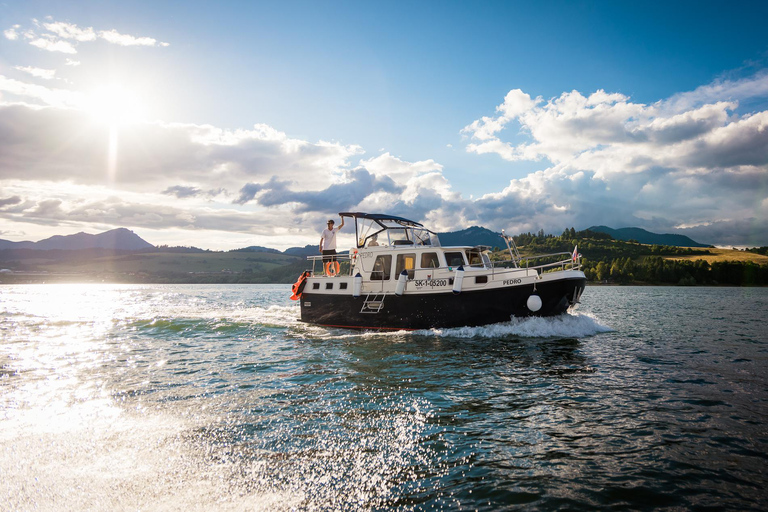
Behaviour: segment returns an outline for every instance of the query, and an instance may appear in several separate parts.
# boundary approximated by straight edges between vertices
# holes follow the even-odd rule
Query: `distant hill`
[[[276,249],[259,246],[250,246],[245,248],[235,249],[228,252],[257,252],[276,253],[280,253],[280,251]]]
[[[94,235],[83,232],[64,236],[58,235],[36,242],[14,242],[6,240],[0,240],[0,250],[9,249],[59,250],[105,249],[134,251],[155,248],[153,246],[131,231],[125,228],[119,228]]]
[[[292,247],[283,251],[283,254],[294,256],[298,256],[304,258],[307,256],[318,255],[319,253],[318,244],[311,244],[303,247]]]
[[[643,244],[654,245],[662,245],[676,247],[711,247],[708,245],[699,243],[686,236],[677,234],[659,234],[653,233],[641,228],[633,227],[615,229],[604,226],[594,226],[589,228],[590,231],[601,232],[611,235],[614,239],[624,241],[634,240]]]
[[[474,226],[463,230],[452,232],[438,233],[440,241],[443,246],[469,246],[484,245],[492,247],[506,247],[500,233],[492,231],[486,228]]]

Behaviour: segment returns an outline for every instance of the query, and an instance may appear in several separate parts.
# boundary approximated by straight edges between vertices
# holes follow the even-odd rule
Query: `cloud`
[[[717,80],[709,84],[701,86],[692,91],[676,94],[661,104],[663,108],[672,112],[682,112],[690,110],[704,104],[752,98],[764,97],[768,96],[768,70],[762,70],[753,76],[747,77],[737,80]]]
[[[17,24],[6,30],[5,29],[3,33],[5,37],[9,40],[17,40],[19,37],[18,29],[21,27]]]
[[[153,38],[149,37],[137,37],[125,34],[118,33],[116,30],[112,29],[112,30],[99,32],[99,37],[111,43],[123,46],[169,46],[169,44],[160,42]]]
[[[37,78],[41,78],[46,80],[50,80],[55,78],[56,70],[51,70],[28,66],[29,67],[15,66],[14,69],[27,73]]]
[[[79,93],[64,89],[50,88],[13,79],[0,75],[0,92],[9,93],[30,100],[36,101],[46,105],[63,109],[75,107],[83,104],[84,100],[83,95]]]
[[[10,205],[16,205],[20,203],[22,199],[18,196],[12,196],[10,197],[4,198],[0,198],[0,208],[3,208]]]
[[[367,160],[363,160],[359,163],[373,174],[381,177],[386,176],[400,181],[404,181],[419,175],[435,171],[442,172],[443,166],[431,159],[412,163],[404,161],[391,155],[387,152]]]
[[[33,40],[28,43],[41,49],[53,52],[58,52],[70,54],[77,54],[77,51],[73,45],[67,41],[41,37]]]
[[[400,190],[393,180],[387,177],[377,177],[364,169],[359,168],[345,173],[343,179],[320,191],[291,190],[292,182],[280,180],[274,177],[264,184],[254,183],[248,183],[240,191],[240,197],[234,202],[241,205],[254,200],[260,205],[270,207],[285,205],[293,205],[294,210],[300,213],[311,212],[346,211],[351,209],[373,193],[380,192],[396,192]]]
[[[518,90],[511,91],[497,108],[497,116],[478,118],[461,131],[470,138],[466,148],[469,153],[495,154],[507,161],[531,160],[551,163],[547,168],[511,182],[503,191],[482,196],[470,207],[478,220],[498,225],[504,220],[519,229],[529,223],[555,232],[570,224],[583,228],[596,223],[621,227],[634,225],[669,232],[682,231],[681,225],[698,225],[696,233],[704,242],[747,237],[743,224],[734,223],[739,218],[753,219],[750,232],[766,232],[766,217],[754,214],[768,190],[768,111],[737,115],[739,102],[768,94],[768,81],[764,73],[738,81],[717,82],[651,105],[633,103],[629,97],[599,90],[587,96],[575,90],[546,101],[534,99]],[[736,235],[715,228],[723,225],[742,226]],[[520,131],[505,137],[505,130],[516,122]]]
[[[76,44],[94,42],[100,39],[109,43],[124,46],[168,47],[169,43],[159,41],[155,38],[144,36],[137,36],[121,33],[114,29],[106,30],[96,30],[92,27],[81,27],[72,23],[51,20],[42,24],[33,19],[36,29],[29,29],[23,32],[24,38],[28,39],[30,44],[46,51],[77,54]],[[6,39],[14,41],[19,39],[21,35],[21,25],[16,24],[3,32]],[[68,60],[67,65],[78,65],[73,62]],[[43,33],[36,33],[42,28]]]
[[[73,39],[82,42],[96,40],[96,33],[92,27],[80,28],[77,25],[64,22],[52,22],[50,23],[44,23],[43,26],[49,31],[64,39]]]
[[[625,95],[599,90],[589,93],[569,91],[546,100],[515,89],[506,94],[491,116],[479,116],[462,130],[469,154],[495,159],[501,173],[514,161],[538,161],[538,171],[510,179],[502,190],[492,189],[475,198],[463,198],[441,163],[429,158],[411,162],[387,152],[368,157],[358,145],[298,139],[264,123],[236,131],[203,124],[154,122],[123,126],[112,132],[85,113],[83,95],[0,76],[0,91],[38,105],[0,103],[0,212],[4,222],[59,226],[99,225],[182,230],[210,230],[267,235],[315,235],[315,219],[350,210],[391,212],[445,231],[479,224],[495,230],[560,232],[566,227],[584,228],[597,224],[644,227],[659,232],[679,232],[708,243],[765,245],[768,220],[768,111],[739,112],[739,104],[765,92],[761,76],[713,84],[651,104],[637,103]],[[58,24],[54,37],[86,37],[89,31]],[[117,141],[113,173],[109,173],[110,137]]]
[[[179,198],[183,198],[199,196],[202,192],[199,188],[195,187],[183,186],[172,186],[163,191],[162,193],[168,195],[173,195]]]
[[[150,190],[177,197],[214,196],[224,194],[226,189],[243,190],[239,204],[249,202],[247,183],[268,182],[276,177],[293,183],[304,193],[295,197],[310,211],[317,200],[313,195],[325,191],[337,197],[356,197],[373,186],[381,190],[392,190],[392,179],[360,171],[350,171],[350,159],[362,152],[358,146],[319,141],[315,143],[293,139],[267,125],[257,125],[251,130],[226,131],[209,126],[173,123],[145,123],[122,127],[117,134],[114,185],[128,190]],[[109,127],[94,123],[88,114],[73,108],[34,108],[23,105],[0,105],[0,164],[5,179],[32,181],[41,180],[49,181],[60,180],[83,185],[100,185],[106,181],[110,134]],[[271,201],[261,200],[271,206],[279,204],[276,195]],[[274,192],[294,193],[275,187]],[[12,82],[5,88],[22,87]]]

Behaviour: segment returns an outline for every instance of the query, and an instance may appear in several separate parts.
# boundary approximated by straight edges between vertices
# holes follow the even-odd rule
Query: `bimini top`
[[[420,223],[400,217],[386,214],[373,214],[361,212],[340,212],[339,217],[351,217],[355,219],[356,244],[358,248],[398,246],[403,245],[421,245],[440,246],[439,240],[435,234],[427,229]]]
[[[392,221],[404,225],[419,227],[423,226],[422,224],[405,218],[384,214],[373,214],[362,212],[343,212],[338,214],[341,217],[349,217],[374,220],[380,222]]]

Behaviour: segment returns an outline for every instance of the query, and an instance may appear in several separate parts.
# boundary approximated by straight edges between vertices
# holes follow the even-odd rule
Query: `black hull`
[[[459,294],[450,293],[386,295],[383,301],[383,306],[379,312],[362,312],[366,299],[366,294],[356,298],[351,296],[304,292],[301,298],[301,321],[326,326],[362,329],[389,329],[404,330],[477,326],[509,321],[511,317],[542,316],[552,316],[562,314],[579,298],[586,285],[586,278],[569,278],[550,281],[537,282],[535,294],[542,299],[542,308],[536,312],[530,311],[525,303],[534,292],[534,284],[463,292]]]

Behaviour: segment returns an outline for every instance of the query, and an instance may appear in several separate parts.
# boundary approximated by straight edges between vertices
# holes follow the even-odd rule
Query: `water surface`
[[[516,320],[488,327],[380,334],[302,325],[288,286],[218,286],[36,285],[0,287],[0,510],[171,510],[410,509],[491,510],[520,507],[529,510],[663,509],[764,510],[768,439],[768,332],[762,319],[768,307],[768,289],[627,287],[587,287],[579,310],[561,318]]]

